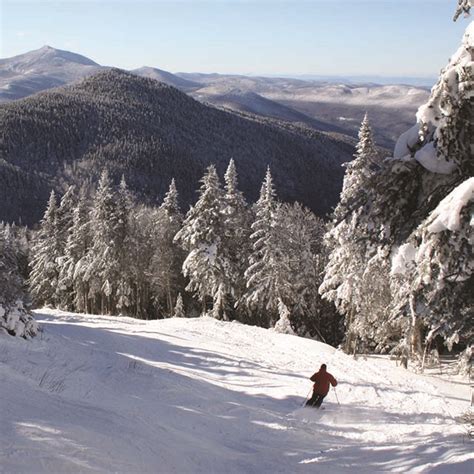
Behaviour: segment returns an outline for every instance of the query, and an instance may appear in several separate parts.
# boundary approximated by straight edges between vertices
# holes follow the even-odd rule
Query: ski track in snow
[[[474,472],[473,442],[466,439],[463,427],[453,419],[469,407],[469,385],[466,381],[414,374],[398,367],[385,357],[353,358],[321,343],[235,323],[225,323],[208,318],[143,321],[119,317],[89,316],[42,309],[35,314],[44,330],[40,337],[29,341],[0,336],[0,473],[25,472],[213,473],[384,472]],[[323,361],[338,380],[337,397],[332,390],[324,402],[325,411],[301,408],[311,384],[308,379]]]

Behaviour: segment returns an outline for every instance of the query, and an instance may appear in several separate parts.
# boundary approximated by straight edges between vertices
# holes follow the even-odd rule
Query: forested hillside
[[[321,133],[268,121],[264,123],[203,105],[174,88],[147,78],[143,78],[118,70],[107,70],[84,80],[78,84],[41,93],[25,99],[0,106],[0,179],[6,184],[0,188],[0,200],[5,203],[0,210],[0,219],[17,220],[30,224],[39,220],[47,200],[48,190],[52,188],[62,194],[68,185],[95,182],[105,167],[117,183],[124,173],[130,187],[142,201],[152,203],[163,197],[171,179],[175,177],[184,208],[195,201],[198,180],[211,162],[222,175],[231,157],[241,171],[241,189],[252,200],[256,199],[266,167],[270,165],[282,200],[298,200],[320,215],[329,211],[337,202],[343,175],[341,163],[351,159],[353,148],[348,143]],[[5,178],[5,168],[15,179]]]

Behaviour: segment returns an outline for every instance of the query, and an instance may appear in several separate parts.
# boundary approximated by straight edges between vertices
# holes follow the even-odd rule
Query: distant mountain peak
[[[94,66],[98,66],[100,65],[87,57],[79,54],[68,51],[55,48],[49,45],[45,45],[37,51],[55,57],[61,58],[65,60],[70,62],[85,65]]]
[[[3,64],[8,65],[10,69],[21,71],[27,69],[57,66],[61,66],[65,63],[73,63],[88,66],[93,66],[97,67],[100,65],[86,57],[79,54],[55,48],[49,45],[45,45],[40,48],[20,55],[0,60],[0,66]]]
[[[72,83],[103,68],[103,67],[86,57],[79,54],[55,48],[49,45],[45,45],[40,48],[23,54],[8,58],[0,59],[0,103],[22,98],[44,90]]]
[[[201,87],[201,84],[178,76],[174,74],[167,71],[152,67],[147,66],[143,66],[130,72],[139,76],[157,80],[168,84],[183,90],[195,89]]]

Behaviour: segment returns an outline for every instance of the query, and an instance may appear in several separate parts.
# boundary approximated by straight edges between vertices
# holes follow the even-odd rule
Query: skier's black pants
[[[313,393],[310,399],[307,401],[305,406],[309,406],[317,408],[321,408],[320,407],[326,395],[321,395],[313,392]]]

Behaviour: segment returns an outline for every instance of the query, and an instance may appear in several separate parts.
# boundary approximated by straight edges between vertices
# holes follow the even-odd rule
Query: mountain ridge
[[[138,75],[143,77],[147,77],[173,86],[178,88],[181,90],[191,90],[202,87],[199,83],[182,78],[179,76],[164,70],[153,67],[143,66],[143,67],[136,69],[131,70],[130,72]]]
[[[382,146],[392,148],[399,135],[411,127],[418,107],[427,100],[429,92],[426,87],[382,85],[344,81],[342,77],[339,82],[329,81],[304,80],[300,78],[272,77],[195,73],[171,73],[155,67],[144,66],[130,72],[171,84],[202,102],[235,111],[245,112],[289,121],[297,124],[301,123],[316,130],[335,131],[356,138],[360,123],[366,112],[369,112],[377,142]],[[0,60],[0,102],[7,102],[28,96],[40,91],[76,82],[82,78],[107,68],[96,63],[83,56],[45,46],[37,50],[14,57]],[[38,62],[34,68],[26,73],[22,72],[21,66],[11,64],[22,60],[27,62],[30,57],[35,57]],[[257,93],[254,104],[250,102],[246,92]],[[240,89],[243,94],[228,94],[233,89]],[[339,94],[341,90],[355,91],[347,95]],[[41,66],[41,57],[44,62]]]

